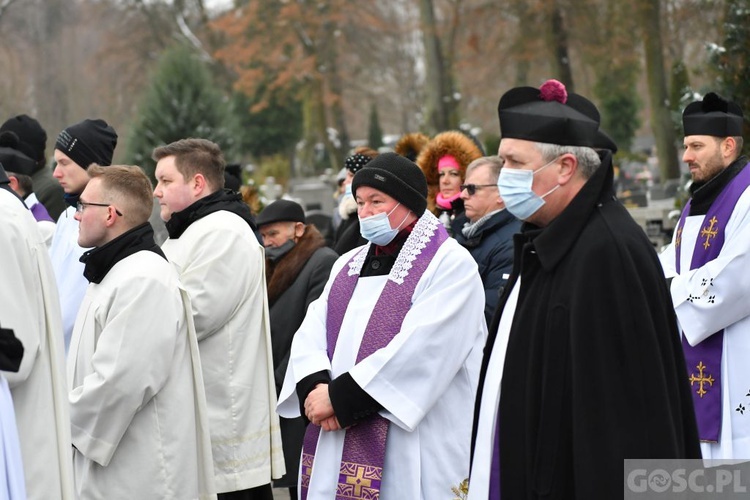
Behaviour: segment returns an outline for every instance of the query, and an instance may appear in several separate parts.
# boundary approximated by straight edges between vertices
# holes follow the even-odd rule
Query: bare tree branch
[[[2,17],[2,15],[6,9],[16,1],[17,0],[1,0],[0,3],[0,17]]]

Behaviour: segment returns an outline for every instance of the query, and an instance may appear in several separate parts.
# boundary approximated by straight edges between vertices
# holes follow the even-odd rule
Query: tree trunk
[[[333,22],[327,22],[324,29],[325,35],[324,45],[322,49],[322,55],[323,63],[326,68],[324,75],[328,89],[332,97],[329,109],[331,120],[338,133],[339,143],[338,149],[331,143],[330,158],[331,167],[335,173],[343,166],[345,158],[350,148],[350,140],[343,107],[343,92],[342,79],[338,67],[338,57],[336,46],[335,32],[337,28]]]
[[[449,114],[446,108],[446,88],[444,64],[435,18],[433,0],[420,0],[420,15],[422,32],[424,41],[426,62],[426,80],[425,84],[426,96],[426,112],[425,127],[431,135],[449,129]]]
[[[662,43],[660,19],[660,5],[659,0],[642,0],[640,11],[640,19],[643,31],[648,91],[651,108],[651,124],[655,139],[658,161],[662,182],[669,179],[679,178],[680,173],[678,160],[675,147],[676,138],[670,115],[667,91],[667,81],[662,50]]]
[[[568,36],[567,29],[564,22],[563,14],[558,2],[556,1],[552,3],[550,15],[551,30],[555,59],[556,72],[560,80],[566,87],[569,92],[574,92],[574,82],[570,62],[568,46]]]

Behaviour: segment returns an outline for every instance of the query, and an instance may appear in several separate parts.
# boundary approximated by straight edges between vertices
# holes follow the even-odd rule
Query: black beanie
[[[86,119],[63,130],[57,138],[55,148],[65,154],[81,167],[87,169],[93,162],[105,167],[111,164],[114,151],[117,144],[117,135],[114,129],[101,119]]]
[[[0,132],[10,131],[16,134],[19,140],[17,149],[39,164],[44,162],[47,137],[46,131],[42,127],[38,121],[24,114],[9,119],[0,126]]]
[[[36,162],[23,153],[19,148],[19,141],[17,135],[11,131],[0,132],[0,164],[7,173],[12,173],[31,176],[36,169]]]
[[[256,222],[258,227],[275,222],[298,222],[305,223],[305,214],[301,205],[291,200],[280,199],[273,202],[264,208],[257,217]]]
[[[375,158],[358,171],[355,175],[352,182],[352,192],[356,197],[356,191],[359,186],[368,186],[378,190],[392,197],[415,213],[420,218],[427,208],[427,182],[421,169],[413,162],[406,158],[395,153],[384,153]]]

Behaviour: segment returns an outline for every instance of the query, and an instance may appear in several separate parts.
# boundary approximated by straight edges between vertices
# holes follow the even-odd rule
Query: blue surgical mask
[[[353,197],[352,190],[352,184],[350,183],[345,186],[344,197]]]
[[[536,170],[530,170],[503,168],[500,173],[497,184],[499,189],[500,195],[504,202],[506,209],[517,218],[522,220],[526,220],[539,210],[545,203],[544,198],[560,187],[559,184],[546,193],[540,196],[533,192],[532,188],[534,175],[546,168],[557,160],[556,158]]]
[[[384,246],[390,243],[398,233],[401,225],[409,215],[408,212],[397,228],[391,228],[388,216],[401,204],[399,203],[388,213],[383,212],[364,218],[359,218],[360,226],[360,232],[362,237],[375,244],[380,246]]]

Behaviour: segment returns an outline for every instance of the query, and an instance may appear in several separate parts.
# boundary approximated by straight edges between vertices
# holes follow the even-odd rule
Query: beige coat
[[[274,382],[263,251],[249,225],[238,216],[227,211],[216,211],[192,223],[178,239],[167,239],[162,248],[169,260],[174,264],[190,297],[199,345],[209,412],[216,485],[218,493],[238,491],[270,483],[285,473],[278,416],[275,411],[276,397]]]

